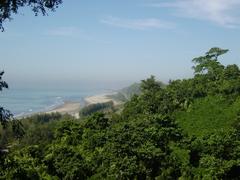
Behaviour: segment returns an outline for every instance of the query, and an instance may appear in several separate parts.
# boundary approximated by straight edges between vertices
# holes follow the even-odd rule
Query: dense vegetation
[[[218,61],[218,57],[228,51],[218,48],[213,48],[204,55],[193,60],[195,73],[194,78],[172,81],[164,88],[161,83],[157,82],[153,76],[141,82],[141,93],[132,97],[125,105],[120,114],[98,112],[81,119],[74,119],[69,116],[62,116],[57,114],[49,115],[40,115],[21,120],[25,131],[23,136],[6,141],[9,152],[2,152],[0,159],[0,178],[5,179],[240,179],[240,71],[236,64],[224,66]]]

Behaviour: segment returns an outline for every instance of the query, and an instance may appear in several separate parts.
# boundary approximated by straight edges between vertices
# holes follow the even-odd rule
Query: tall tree
[[[211,48],[207,53],[206,51],[205,56],[201,56],[193,59],[192,61],[196,64],[193,68],[195,72],[195,74],[215,74],[224,69],[224,66],[219,63],[218,58],[220,56],[228,52],[228,49],[223,49],[215,47],[213,48]]]

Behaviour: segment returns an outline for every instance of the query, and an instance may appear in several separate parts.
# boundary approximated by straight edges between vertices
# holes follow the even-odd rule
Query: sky
[[[240,64],[240,0],[63,0],[63,2],[55,12],[49,12],[47,16],[40,16],[35,17],[29,8],[21,8],[19,13],[13,16],[13,20],[4,23],[5,32],[0,32],[0,69],[5,71],[4,77],[11,87],[70,87],[79,87],[86,86],[108,88],[120,88],[130,84],[147,78],[151,75],[155,75],[158,80],[165,82],[175,79],[189,78],[193,76],[192,64],[191,60],[195,57],[202,55],[212,47],[218,47],[231,49],[220,61],[224,64]]]

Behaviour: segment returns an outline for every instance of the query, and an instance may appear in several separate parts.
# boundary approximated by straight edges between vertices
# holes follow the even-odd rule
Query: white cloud
[[[164,2],[155,1],[155,3],[149,4],[148,5],[148,6],[164,8],[173,8],[177,10],[176,14],[179,16],[184,17],[210,21],[222,26],[227,27],[236,27],[239,23],[239,16],[236,15],[240,7],[240,0],[175,0],[171,2],[167,1],[169,2],[164,1]]]
[[[136,19],[124,19],[110,16],[106,18],[105,18],[99,21],[102,23],[113,26],[122,28],[133,29],[141,30],[152,29],[156,29],[167,28],[167,29],[175,27],[173,26],[175,25],[169,22],[163,21],[159,19],[154,18]]]

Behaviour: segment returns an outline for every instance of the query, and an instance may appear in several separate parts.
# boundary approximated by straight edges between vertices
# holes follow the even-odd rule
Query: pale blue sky
[[[21,9],[21,13],[15,16],[13,21],[4,23],[5,32],[0,33],[0,68],[6,71],[5,77],[11,86],[18,87],[26,86],[30,87],[47,86],[57,87],[62,86],[76,87],[87,86],[99,86],[109,88],[118,88],[153,75],[165,82],[171,79],[191,77],[193,75],[191,59],[202,54],[214,46],[229,48],[229,52],[222,61],[225,65],[235,63],[239,65],[240,59],[240,0],[140,0],[63,0],[64,2],[54,13],[50,12],[48,17],[34,16],[32,12],[26,8]]]

